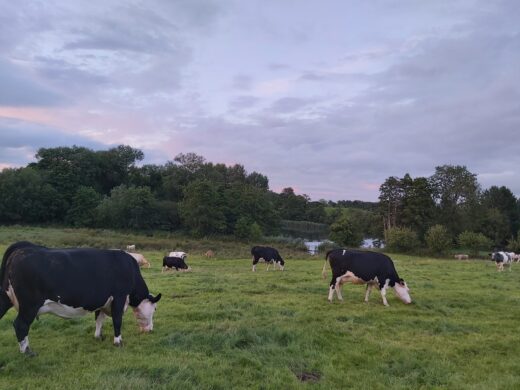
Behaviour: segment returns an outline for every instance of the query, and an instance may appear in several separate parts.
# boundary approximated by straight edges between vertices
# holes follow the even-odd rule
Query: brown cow
[[[143,267],[150,268],[150,263],[142,254],[136,253],[127,252],[128,254],[134,258],[140,267]]]
[[[466,254],[456,254],[454,257],[455,259],[460,260],[468,260],[469,258],[470,257]]]
[[[214,258],[215,254],[214,251],[210,250],[208,250],[204,255],[205,257],[210,258]]]

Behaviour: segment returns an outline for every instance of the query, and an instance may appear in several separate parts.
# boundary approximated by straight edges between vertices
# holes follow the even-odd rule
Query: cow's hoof
[[[120,348],[124,347],[123,346],[123,342],[122,341],[119,343],[114,343],[114,346]]]
[[[105,340],[105,336],[103,335],[99,335],[101,336],[95,336],[95,339],[99,341],[103,341]]]
[[[38,354],[29,348],[26,348],[26,349],[24,353],[25,356],[30,357],[36,357],[37,355]]]

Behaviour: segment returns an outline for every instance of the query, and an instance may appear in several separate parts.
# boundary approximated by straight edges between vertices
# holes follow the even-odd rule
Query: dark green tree
[[[102,200],[102,196],[91,187],[79,186],[76,192],[72,199],[71,206],[68,210],[65,220],[66,223],[77,227],[89,227],[94,226],[97,220],[96,217],[96,208]]]
[[[226,222],[221,194],[215,184],[206,180],[196,180],[187,185],[184,191],[184,199],[179,205],[180,215],[185,226],[195,235],[201,236],[224,232],[226,228]]]

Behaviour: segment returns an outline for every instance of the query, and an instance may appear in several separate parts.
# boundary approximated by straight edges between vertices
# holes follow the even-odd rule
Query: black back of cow
[[[333,273],[333,281],[338,277],[345,274],[348,271],[352,272],[355,276],[367,282],[377,278],[381,289],[388,279],[389,281],[389,286],[393,287],[397,283],[401,280],[398,275],[392,260],[387,256],[381,253],[375,252],[354,250],[350,249],[334,249],[326,253],[326,258],[329,262]]]

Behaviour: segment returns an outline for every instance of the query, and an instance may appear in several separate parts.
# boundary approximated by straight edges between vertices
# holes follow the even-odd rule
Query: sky
[[[143,150],[146,164],[164,164],[180,153],[194,152],[215,163],[243,164],[248,172],[256,171],[268,176],[271,190],[279,191],[288,186],[315,199],[377,201],[380,186],[388,176],[430,176],[440,164],[464,165],[477,176],[482,188],[505,185],[520,197],[520,0],[357,0],[141,0],[21,0],[0,2],[0,168],[24,166],[33,160],[38,148],[77,145],[99,150],[123,144]]]

